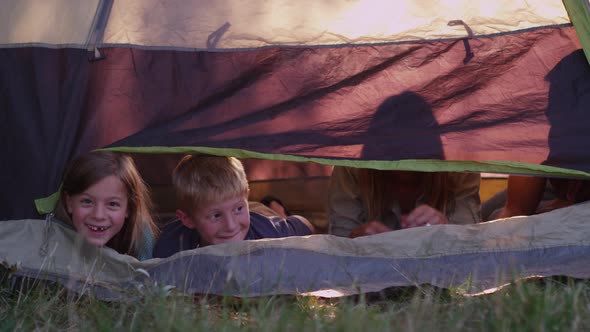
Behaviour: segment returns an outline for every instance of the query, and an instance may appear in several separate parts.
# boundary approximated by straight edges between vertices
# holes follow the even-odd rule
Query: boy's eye
[[[112,201],[111,203],[110,201],[108,205],[111,207],[115,207],[114,208],[122,206],[121,205],[120,203],[116,201]]]
[[[239,213],[243,211],[244,207],[245,206],[239,205],[241,206],[236,207],[234,211],[235,213]]]

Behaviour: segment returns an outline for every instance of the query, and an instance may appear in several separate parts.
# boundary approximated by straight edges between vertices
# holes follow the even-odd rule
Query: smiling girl
[[[93,151],[74,160],[64,174],[63,182],[55,212],[56,217],[72,225],[76,230],[89,243],[96,246],[107,246],[114,249],[120,253],[133,256],[141,260],[151,258],[152,248],[158,229],[152,218],[151,211],[152,204],[147,186],[141,178],[131,157],[108,151]]]

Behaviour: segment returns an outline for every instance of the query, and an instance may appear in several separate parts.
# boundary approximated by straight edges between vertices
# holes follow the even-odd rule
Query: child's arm
[[[366,221],[366,212],[361,202],[359,189],[357,169],[337,166],[334,168],[329,181],[328,204],[328,213],[329,233],[337,236],[348,237],[352,231],[362,226]]]
[[[506,202],[505,205],[497,218],[504,218],[521,215],[529,215],[533,214],[541,201],[546,183],[546,178],[540,177],[514,176],[512,174],[508,179]]]
[[[472,224],[481,222],[481,202],[479,193],[480,189],[481,177],[479,173],[450,173],[449,177],[454,185],[455,190],[453,195],[448,199],[446,215],[449,224]]]

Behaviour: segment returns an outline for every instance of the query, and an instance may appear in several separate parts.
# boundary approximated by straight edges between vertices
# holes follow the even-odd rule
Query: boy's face
[[[189,228],[194,229],[199,233],[202,245],[220,244],[221,243],[241,241],[246,237],[250,224],[250,218],[247,200],[245,197],[236,197],[225,201],[205,205],[190,216],[181,210],[177,210],[177,215],[184,225]]]

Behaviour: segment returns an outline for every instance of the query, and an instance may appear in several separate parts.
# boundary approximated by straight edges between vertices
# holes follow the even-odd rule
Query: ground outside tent
[[[36,1],[7,0],[0,4],[0,101],[2,189],[0,193],[0,258],[15,277],[53,282],[76,294],[90,294],[101,300],[122,301],[131,289],[155,282],[189,294],[229,295],[244,298],[279,295],[312,295],[341,298],[396,287],[427,285],[448,289],[469,285],[464,294],[479,294],[525,278],[561,276],[583,279],[590,277],[587,232],[590,210],[586,202],[540,215],[512,218],[465,226],[451,225],[403,230],[356,240],[327,235],[327,186],[333,166],[433,172],[473,172],[483,174],[480,196],[484,201],[505,189],[508,174],[590,180],[590,3],[586,0],[420,1],[268,1],[196,0],[163,2],[154,0]],[[251,202],[270,194],[280,197],[292,212],[307,216],[321,232],[308,237],[253,241],[194,249],[166,259],[138,260],[106,248],[90,247],[51,216],[64,168],[73,158],[99,148],[132,155],[153,192],[160,225],[174,218],[175,200],[169,175],[181,156],[190,152],[239,157],[243,161],[251,184]]]

